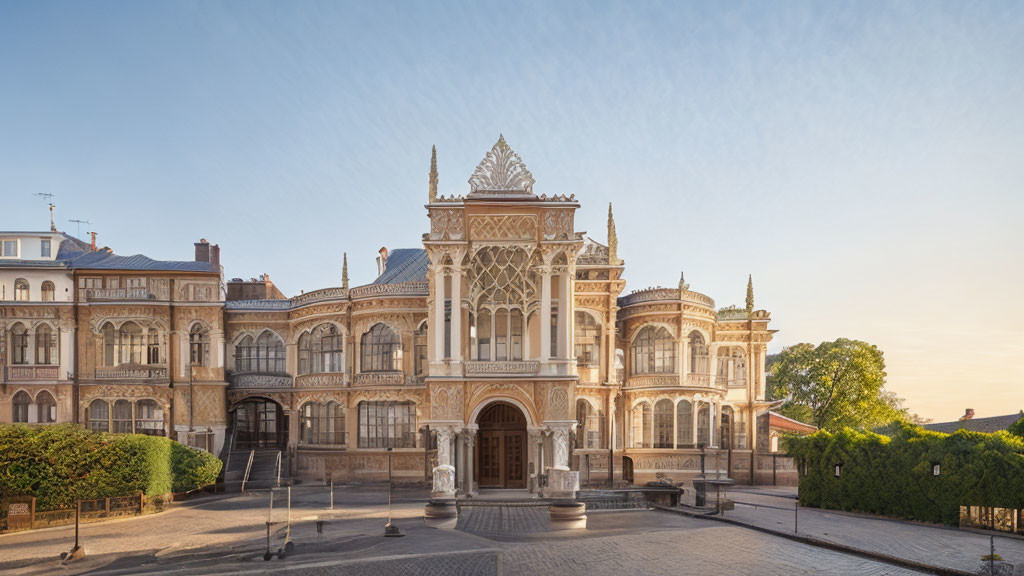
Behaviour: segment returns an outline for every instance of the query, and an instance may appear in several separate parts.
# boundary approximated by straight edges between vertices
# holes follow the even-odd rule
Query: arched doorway
[[[491,405],[482,411],[477,421],[479,428],[479,439],[477,443],[475,459],[476,480],[480,488],[526,488],[526,469],[527,451],[526,418],[520,409],[508,403],[500,402]]]
[[[249,398],[236,405],[232,412],[235,429],[234,446],[241,449],[270,448],[281,448],[287,440],[288,425],[280,405],[274,401],[262,398]]]

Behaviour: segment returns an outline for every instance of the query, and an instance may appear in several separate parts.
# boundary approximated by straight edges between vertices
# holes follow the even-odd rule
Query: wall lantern
[[[939,476],[941,472],[941,467],[939,463],[933,461],[932,466],[932,475],[935,476]]]
[[[844,463],[836,463],[834,467],[834,476],[838,479],[841,475],[843,464]]]

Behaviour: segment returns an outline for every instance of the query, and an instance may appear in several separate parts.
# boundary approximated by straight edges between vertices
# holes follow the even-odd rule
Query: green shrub
[[[44,426],[16,424],[0,426],[0,495],[31,495],[37,497],[37,508],[44,509],[73,505],[76,499],[91,499],[121,496],[142,492],[150,496],[195,489],[213,483],[220,471],[221,462],[210,454],[189,448],[166,438],[141,435],[94,433],[71,424]]]
[[[800,472],[799,495],[801,505],[823,508],[863,512],[952,525],[958,524],[960,505],[1024,508],[1024,440],[1005,432],[986,434],[960,430],[950,435],[929,431],[911,425],[897,424],[892,438],[872,433],[846,429],[833,433],[822,431],[806,437],[790,437],[785,440],[786,449],[797,459]],[[841,476],[835,478],[834,465],[842,463]],[[940,465],[940,475],[933,475],[934,464]]]

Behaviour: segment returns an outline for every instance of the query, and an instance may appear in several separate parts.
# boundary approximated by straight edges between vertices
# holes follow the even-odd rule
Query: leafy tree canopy
[[[859,428],[871,428],[888,424],[894,421],[921,421],[916,415],[911,415],[903,405],[903,400],[884,388],[886,375],[883,352],[875,346],[859,340],[840,339],[815,345],[803,343],[786,348],[769,359],[768,391],[771,399],[781,399],[786,401],[779,411],[788,417],[813,424],[824,430],[838,430],[844,427]]]

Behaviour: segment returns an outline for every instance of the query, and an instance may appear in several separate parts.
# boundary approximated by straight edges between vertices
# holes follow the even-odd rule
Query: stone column
[[[718,344],[711,344],[708,346],[709,362],[709,386],[713,388],[718,384],[716,382],[718,369]]]
[[[543,440],[543,435],[541,429],[528,429],[529,441],[528,447],[529,453],[529,462],[534,464],[534,468],[530,480],[530,491],[536,494],[540,494],[540,475],[542,471],[543,464],[541,459]]]
[[[758,374],[758,384],[755,393],[757,398],[763,398],[766,390],[766,372],[765,368],[766,358],[766,348],[762,347],[757,352],[758,361],[756,369]]]
[[[541,349],[539,355],[540,362],[547,362],[550,356],[551,348],[551,343],[550,339],[551,331],[551,272],[550,267],[545,266],[540,269],[542,279],[541,286],[540,335],[540,343]]]
[[[709,402],[709,411],[708,416],[709,420],[708,424],[709,428],[709,446],[717,446],[716,437],[716,425],[715,427],[716,405],[714,402]]]
[[[465,463],[464,491],[467,495],[471,495],[475,494],[474,480],[475,443],[477,431],[477,428],[468,428],[464,430],[465,444],[464,450],[465,454]]]
[[[464,442],[464,435],[457,431],[454,436],[454,450],[455,472],[455,483],[456,493],[464,490],[464,472],[465,468],[463,444]]]
[[[455,494],[454,477],[455,469],[452,463],[451,447],[454,430],[449,426],[443,426],[437,429],[437,448],[438,465],[433,469],[433,497],[444,499],[454,498]]]
[[[690,345],[688,337],[682,332],[685,332],[685,328],[682,328],[680,337],[682,345],[681,347],[682,353],[682,381],[685,385],[688,374],[690,371]]]
[[[451,321],[450,325],[451,331],[450,335],[451,343],[451,358],[453,363],[461,362],[462,358],[461,345],[462,341],[461,337],[462,333],[461,322],[462,318],[460,300],[461,302],[461,286],[462,280],[461,271],[461,267],[456,266],[452,268],[451,283]]]
[[[691,423],[692,421],[692,435],[694,446],[697,446],[699,442],[698,437],[698,425],[700,416],[699,414],[700,402],[699,397],[695,395],[692,404]]]
[[[435,362],[440,362],[444,360],[444,344],[445,340],[444,329],[445,301],[445,283],[444,266],[437,264],[434,271],[434,304],[435,308],[434,317],[429,320],[432,324],[434,335],[434,353],[433,357]]]
[[[563,358],[570,358],[573,352],[569,348],[572,339],[571,294],[570,289],[571,283],[571,279],[569,275],[568,266],[559,274],[559,301],[557,321],[558,333],[558,357]]]

